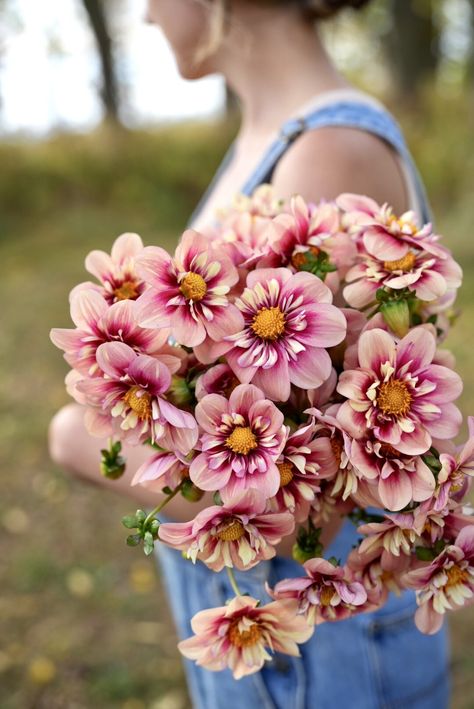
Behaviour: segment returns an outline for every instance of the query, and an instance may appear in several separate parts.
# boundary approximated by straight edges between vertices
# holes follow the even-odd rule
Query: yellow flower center
[[[132,300],[137,298],[139,294],[138,285],[135,281],[131,280],[126,280],[117,288],[113,292],[117,300],[126,300],[130,299]]]
[[[180,290],[186,299],[196,301],[201,301],[205,296],[207,292],[207,285],[203,277],[196,273],[190,272],[185,276],[180,285]]]
[[[306,262],[307,258],[307,252],[295,251],[292,255],[290,261],[292,266],[298,271]],[[319,248],[313,245],[309,248],[308,252],[317,257],[320,252]]]
[[[400,259],[396,260],[388,261],[384,261],[384,269],[391,272],[396,271],[408,272],[412,270],[415,265],[416,261],[416,257],[413,252],[409,251],[405,256]]]
[[[253,623],[247,630],[241,631],[239,629],[239,619],[232,621],[228,630],[228,637],[230,642],[235,646],[239,648],[252,646],[256,644],[260,641],[262,633],[258,623]]]
[[[137,386],[132,386],[123,398],[125,402],[137,415],[140,420],[146,420],[151,418],[152,412],[151,400],[152,398],[150,393]]]
[[[285,318],[283,313],[279,307],[271,307],[269,308],[262,308],[255,316],[252,323],[251,328],[256,335],[262,339],[273,341],[277,340],[285,331]]]
[[[217,533],[217,537],[221,540],[230,542],[239,540],[245,533],[244,527],[240,520],[235,519],[229,521],[227,525]]]
[[[324,586],[320,593],[320,601],[321,605],[325,606],[329,606],[334,595],[334,589],[330,586]]]
[[[256,437],[249,426],[236,426],[230,435],[227,437],[226,442],[227,447],[235,453],[239,454],[246,455],[251,451],[258,447],[258,443]]]
[[[400,380],[392,380],[382,383],[378,388],[377,401],[378,408],[386,415],[404,416],[409,412],[411,403],[412,397],[407,387],[406,383]]]
[[[467,571],[456,566],[453,566],[446,571],[448,579],[445,585],[445,587],[449,588],[465,582],[467,581],[469,577]]]
[[[286,462],[281,463],[277,465],[280,475],[280,487],[284,487],[289,484],[292,480],[294,476],[293,475],[293,464]]]

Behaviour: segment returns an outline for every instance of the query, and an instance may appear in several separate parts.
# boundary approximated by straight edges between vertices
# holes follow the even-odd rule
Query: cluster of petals
[[[89,405],[98,408],[100,414],[108,417],[112,431],[136,445],[145,442],[149,439],[171,449],[176,449],[186,454],[194,447],[198,434],[196,422],[191,414],[178,408],[165,399],[165,395],[171,383],[171,375],[167,367],[156,359],[147,355],[140,355],[127,345],[119,342],[101,344],[97,351],[97,361],[105,376],[85,379],[76,386],[83,392]]]
[[[202,490],[219,491],[223,499],[230,499],[237,493],[249,488],[257,489],[267,498],[274,496],[280,487],[280,473],[276,464],[287,438],[287,428],[283,425],[284,417],[274,403],[266,399],[262,391],[253,385],[242,384],[235,388],[228,399],[218,394],[210,394],[203,397],[195,408],[196,419],[203,432],[199,439],[198,448],[201,452],[193,460],[190,467],[190,479]]]
[[[302,426],[289,435],[277,464],[280,475],[280,486],[278,492],[269,502],[270,506],[278,510],[290,510],[297,522],[304,522],[308,517],[309,511],[316,494],[320,491],[320,470],[325,461],[324,452],[321,448],[321,440],[315,437],[315,426],[311,423]]]
[[[85,261],[86,270],[98,279],[100,285],[90,281],[79,284],[72,292],[71,296],[83,289],[93,289],[103,296],[109,304],[124,300],[136,300],[145,289],[145,284],[136,271],[136,260],[142,252],[144,247],[141,239],[137,234],[125,233],[118,237],[113,244],[110,255],[101,250],[95,250],[89,253]]]
[[[252,382],[261,388],[270,399],[285,402],[290,396],[291,384],[304,389],[316,388],[328,379],[332,369],[331,360],[326,348],[339,344],[345,338],[347,326],[345,318],[339,309],[333,305],[331,291],[320,279],[309,273],[302,272],[292,275],[287,268],[259,269],[250,273],[247,278],[247,287],[236,304],[243,317],[243,327],[236,333],[226,338],[232,345],[225,357],[239,380],[244,383]]]
[[[83,289],[75,292],[71,297],[70,304],[71,317],[77,328],[55,328],[51,330],[51,339],[56,346],[64,351],[64,356],[69,365],[85,376],[101,376],[101,371],[96,358],[97,347],[106,342],[122,342],[134,349],[137,353],[146,354],[154,357],[163,364],[173,373],[177,372],[181,365],[180,352],[167,344],[168,334],[167,330],[155,331],[140,327],[137,322],[137,304],[132,300],[123,300],[110,305],[102,295],[91,289]]]
[[[209,361],[225,351],[226,346],[222,347],[224,337],[239,330],[242,325],[242,318],[239,312],[229,300],[228,295],[232,287],[238,280],[238,272],[230,260],[222,251],[212,248],[210,241],[203,235],[191,229],[184,233],[173,258],[161,247],[146,247],[137,262],[137,269],[149,287],[138,300],[140,325],[149,328],[169,328],[172,335],[179,344],[196,348],[195,353],[210,357]],[[214,356],[208,355],[211,349]]]
[[[276,584],[271,593],[272,597],[278,600],[293,599],[297,601],[299,611],[307,620],[309,624],[316,625],[326,621],[342,620],[356,613],[367,602],[367,594],[362,583],[353,580],[347,568],[335,565],[329,561],[321,558],[313,558],[303,564],[307,576],[282,580]]]
[[[271,660],[273,652],[279,652],[293,656],[300,656],[298,644],[304,643],[311,637],[313,630],[302,617],[296,614],[296,605],[294,601],[279,601],[260,606],[259,601],[249,596],[237,596],[225,606],[202,611],[196,614],[190,622],[195,635],[179,643],[178,648],[185,657],[210,670],[217,671],[230,668],[236,680],[259,671],[267,660]]]
[[[417,589],[417,600],[419,607],[415,615],[415,621],[421,632],[429,634],[436,633],[441,627],[446,611],[459,608],[472,601],[474,597],[474,524],[463,528],[453,542],[447,546],[431,563],[409,571],[404,577],[405,587]]]
[[[231,502],[222,506],[210,506],[200,512],[189,522],[160,524],[159,537],[165,543],[186,553],[186,556],[194,562],[199,559],[215,572],[220,571],[226,566],[244,570],[254,567],[259,561],[269,559],[276,555],[275,546],[284,537],[292,533],[295,524],[293,515],[289,512],[266,512],[266,498],[256,490],[250,489],[233,497]]]
[[[139,485],[148,489],[154,492],[162,492],[164,488],[173,489],[182,482],[183,478],[189,477],[189,468],[190,462],[185,455],[176,450],[176,452],[163,451],[159,451],[154,454],[137,469],[131,481],[132,486]]]
[[[430,331],[422,326],[412,330],[397,344],[393,337],[381,329],[366,330],[360,337],[358,348],[358,369],[344,371],[340,376],[337,391],[348,399],[339,409],[337,417],[351,436],[357,439],[367,437],[369,431],[381,442],[389,445],[404,454],[417,455],[425,453],[432,446],[432,437],[442,440],[451,438],[457,435],[461,421],[461,414],[452,402],[461,394],[462,384],[460,377],[447,367],[433,363],[436,351],[436,341]]]

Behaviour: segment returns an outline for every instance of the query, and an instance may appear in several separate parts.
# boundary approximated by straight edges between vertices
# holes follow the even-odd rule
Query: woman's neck
[[[239,38],[239,27],[232,28],[221,70],[230,86],[238,96],[242,109],[242,123],[239,138],[265,136],[278,129],[280,125],[313,97],[334,89],[349,88],[349,84],[337,71],[326,54],[318,34],[311,25],[295,18],[291,22],[287,15],[276,14],[270,22],[254,22],[251,31]],[[232,50],[233,46],[238,47],[238,62]],[[285,36],[285,42],[280,41]]]

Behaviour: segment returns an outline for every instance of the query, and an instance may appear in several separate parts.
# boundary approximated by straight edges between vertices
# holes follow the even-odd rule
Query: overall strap
[[[273,142],[254,172],[243,187],[242,192],[249,195],[261,184],[271,182],[273,173],[280,159],[296,139],[306,131],[324,127],[335,126],[359,129],[374,134],[387,142],[399,155],[405,168],[405,172],[408,184],[413,194],[413,199],[417,204],[419,215],[423,222],[431,222],[431,211],[422,180],[407,147],[400,128],[394,118],[382,107],[364,100],[341,100],[316,109],[303,117],[289,120],[282,127],[277,139]]]

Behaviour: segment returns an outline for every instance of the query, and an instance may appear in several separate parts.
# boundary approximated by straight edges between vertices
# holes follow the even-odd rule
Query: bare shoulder
[[[327,127],[305,133],[298,138],[279,162],[272,179],[277,196],[285,197],[295,193],[301,194],[306,200],[317,201],[322,198],[332,199],[342,192],[350,192],[364,194],[371,197],[380,203],[388,202],[400,213],[408,209],[408,200],[404,177],[395,152],[390,146],[377,136],[361,130],[342,127]]]

